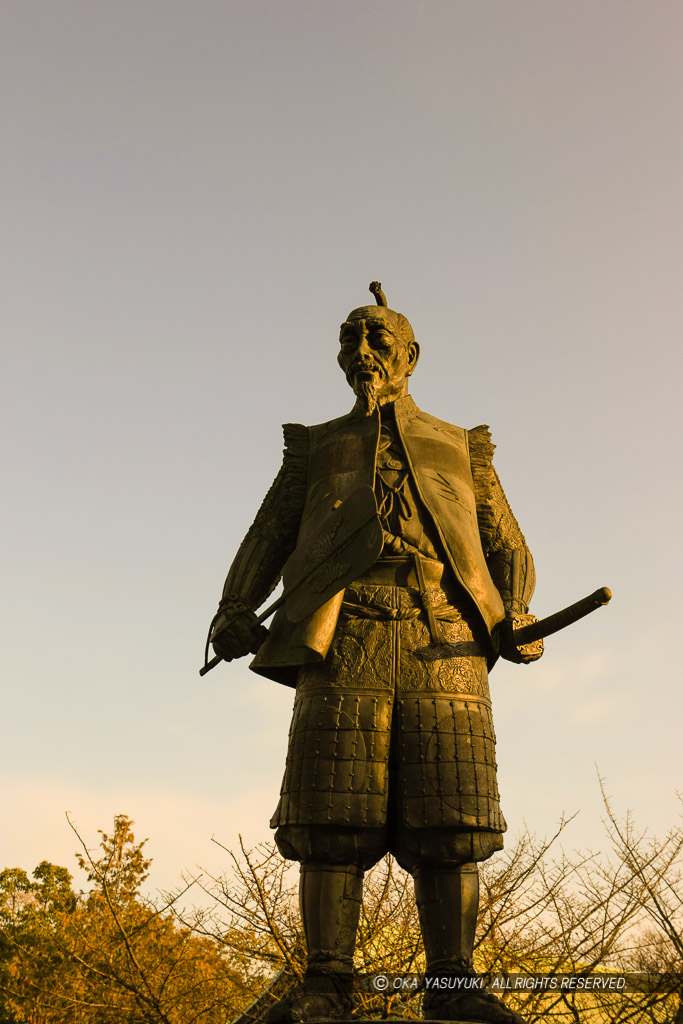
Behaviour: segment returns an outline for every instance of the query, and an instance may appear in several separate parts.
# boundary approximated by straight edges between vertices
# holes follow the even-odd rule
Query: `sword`
[[[563,609],[538,621],[513,630],[513,642],[518,646],[529,644],[546,637],[572,624],[600,607],[608,604],[612,596],[611,590],[607,587],[602,587],[586,597]]]
[[[610,601],[612,595],[609,588],[603,587],[575,603],[551,615],[522,627],[512,629],[513,643],[518,647],[532,644],[574,623]],[[441,644],[429,645],[416,652],[423,661],[431,661],[463,655],[466,644],[446,642]],[[512,583],[513,601],[520,599],[514,595],[519,592],[519,567],[518,560],[513,558],[512,569]],[[543,649],[539,645],[538,654]]]
[[[534,643],[572,624],[610,601],[612,595],[609,588],[602,587],[586,597],[563,609],[541,620],[513,629],[512,633],[513,641],[517,647]],[[519,613],[521,606],[522,591],[521,582],[521,557],[522,553],[518,548],[512,551],[511,566],[511,580],[510,585],[513,613]]]

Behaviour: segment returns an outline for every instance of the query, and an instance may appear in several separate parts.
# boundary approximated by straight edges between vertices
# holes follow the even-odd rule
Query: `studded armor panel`
[[[484,638],[474,633],[460,609],[436,589],[432,606],[440,626],[440,642],[434,645],[419,592],[410,588],[356,584],[347,590],[332,648],[323,663],[300,668],[281,798],[271,826],[328,824],[378,828],[386,823],[390,801],[410,827],[454,826],[504,831],[505,823],[500,810],[496,779],[495,740],[491,717]],[[465,597],[462,608],[470,610]]]

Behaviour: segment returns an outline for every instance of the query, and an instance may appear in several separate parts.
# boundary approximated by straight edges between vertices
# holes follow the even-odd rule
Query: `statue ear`
[[[419,359],[420,351],[420,345],[413,339],[408,346],[408,365],[407,376],[411,375],[415,368]]]

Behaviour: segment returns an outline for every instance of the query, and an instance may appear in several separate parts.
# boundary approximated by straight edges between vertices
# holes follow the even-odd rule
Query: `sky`
[[[538,580],[532,611],[542,617],[607,584],[613,603],[546,642],[546,655],[533,666],[497,665],[491,677],[502,805],[512,836],[525,827],[550,835],[561,815],[580,812],[565,836],[568,846],[599,850],[605,845],[598,774],[619,815],[631,809],[639,825],[662,835],[679,820],[681,690],[677,639],[681,633],[680,469],[683,180],[683,10],[678,2],[619,0],[222,0],[5,0],[0,17],[3,146],[2,603],[1,864],[31,869],[43,858],[75,869],[73,823],[90,847],[118,812],[131,816],[154,861],[149,885],[167,890],[188,870],[227,870],[226,847],[266,840],[282,776],[293,691],[256,676],[240,660],[199,679],[204,640],[228,567],[281,461],[282,422],[318,423],[348,412],[354,400],[336,363],[338,327],[350,309],[372,301],[367,284],[380,279],[391,307],[409,317],[423,352],[410,391],[425,411],[462,426],[491,425],[500,478],[535,559]]]

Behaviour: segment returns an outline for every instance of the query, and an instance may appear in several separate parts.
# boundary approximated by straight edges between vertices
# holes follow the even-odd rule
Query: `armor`
[[[469,432],[422,413],[408,395],[394,403],[395,430],[404,453],[403,459],[419,505],[416,518],[433,525],[437,543],[456,580],[472,600],[490,636],[505,616],[505,597],[510,606],[510,565],[513,549],[521,550],[523,555],[523,602],[528,605],[535,581],[532,561],[522,535],[511,512],[491,464],[493,448],[487,426]],[[285,425],[285,479],[290,479],[289,512],[297,495],[300,503],[297,545],[305,546],[318,525],[330,514],[335,504],[363,484],[375,484],[381,421],[379,410],[371,418],[352,414],[312,428]],[[340,594],[295,627],[286,620],[286,607],[275,616],[270,636],[251,664],[254,671],[290,685],[296,685],[296,668],[305,663],[323,659],[330,647],[344,595]]]
[[[324,662],[300,668],[281,799],[270,826],[290,824],[328,824],[379,828],[386,823],[390,788],[401,803],[400,816],[409,827],[448,826],[505,830],[498,802],[495,753],[484,644],[475,640],[471,629],[452,606],[442,606],[440,615],[449,610],[458,618],[440,620],[441,638],[460,648],[460,654],[434,659],[429,628],[417,589],[357,584],[347,589],[333,644]],[[388,618],[367,617],[364,612],[380,613],[384,607]]]
[[[535,581],[532,558],[492,467],[493,446],[487,426],[467,431],[422,413],[408,395],[368,418],[352,414],[312,428],[286,424],[284,464],[230,571],[225,588],[253,608],[272,591],[288,555],[307,540],[336,504],[364,483],[374,483],[385,530],[385,553],[368,573],[300,623],[289,623],[285,607],[275,616],[269,636],[250,666],[252,670],[297,688],[282,795],[270,826],[317,825],[380,827],[385,824],[391,787],[398,791],[402,821],[411,828],[440,826],[505,831],[496,782],[495,740],[486,667],[495,661],[496,627],[508,612],[526,611]],[[513,551],[521,572],[521,593],[515,601],[510,588]]]
[[[333,511],[362,487],[373,486],[383,538],[382,553],[373,565],[305,618],[289,620],[286,599],[250,666],[254,672],[296,689],[283,784],[272,823],[282,855],[302,863],[301,905],[310,958],[302,987],[271,1010],[269,1024],[292,1024],[322,1016],[341,1019],[349,1010],[348,988],[363,872],[389,851],[414,877],[428,972],[470,973],[477,908],[477,863],[501,848],[506,824],[500,808],[488,672],[500,654],[518,662],[536,660],[542,650],[515,647],[509,622],[524,620],[535,583],[533,561],[492,465],[493,445],[486,425],[466,430],[421,411],[408,394],[407,382],[420,352],[407,319],[387,308],[380,285],[372,283],[380,308],[360,307],[341,325],[339,362],[357,396],[352,413],[313,427],[287,423],[283,464],[231,566],[211,638],[218,656],[231,658],[255,649],[252,614],[274,589],[291,554],[305,563],[309,552],[325,544]],[[492,997],[471,998],[466,1007],[477,1020],[516,1024],[521,1020]],[[463,1007],[436,997],[424,1002],[426,1017],[457,1020]],[[322,984],[329,973],[336,979],[333,993]]]

